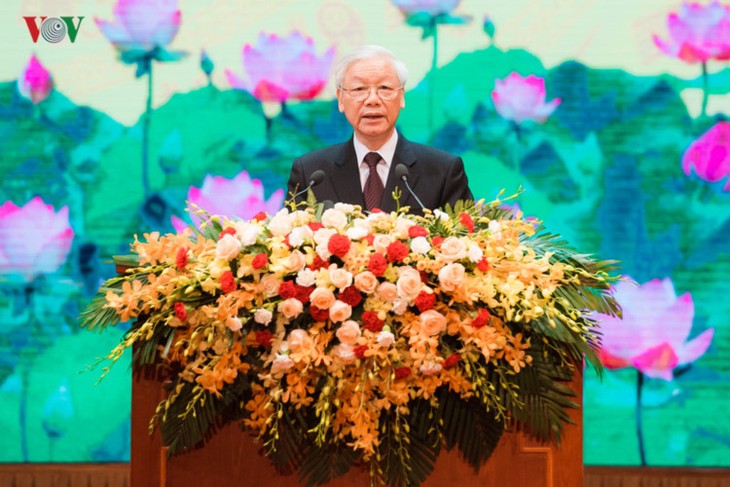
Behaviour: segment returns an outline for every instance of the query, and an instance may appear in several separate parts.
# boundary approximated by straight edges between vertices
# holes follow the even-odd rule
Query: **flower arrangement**
[[[354,464],[366,464],[374,482],[396,485],[419,485],[428,477],[441,448],[458,448],[476,469],[488,459],[506,426],[515,425],[544,440],[559,440],[573,393],[565,384],[585,358],[598,367],[599,334],[592,312],[619,315],[620,309],[610,293],[614,262],[597,262],[568,248],[566,244],[536,223],[508,210],[499,199],[490,203],[458,202],[454,208],[412,216],[405,211],[364,213],[357,205],[337,204],[327,210],[311,201],[305,208],[287,207],[270,217],[262,212],[249,221],[210,215],[200,227],[169,235],[149,234],[131,244],[138,261],[124,275],[108,280],[83,317],[89,329],[135,319],[122,342],[106,357],[114,363],[133,345],[135,365],[161,364],[168,369],[172,386],[152,419],[172,455],[196,447],[222,423],[236,421],[257,434],[264,451],[281,472],[296,471],[306,485],[322,484],[344,473]]]

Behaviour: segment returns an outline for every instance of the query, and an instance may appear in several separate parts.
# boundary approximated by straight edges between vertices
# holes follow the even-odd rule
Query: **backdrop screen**
[[[420,0],[230,2],[222,0],[6,0],[0,7],[0,326],[0,462],[68,462],[129,461],[130,437],[130,361],[127,355],[99,382],[105,364],[92,368],[123,336],[125,325],[95,333],[79,327],[78,317],[104,280],[115,274],[110,256],[127,253],[135,234],[176,231],[190,223],[186,200],[214,212],[247,217],[280,209],[292,160],[303,153],[350,139],[353,131],[338,108],[332,70],[336,58],[361,45],[375,43],[391,49],[409,68],[404,107],[397,126],[403,136],[462,156],[474,197],[491,200],[504,188],[508,194],[524,189],[517,203],[524,214],[539,219],[582,252],[619,261],[624,280],[616,288],[624,319],[604,317],[601,358],[606,370],[601,378],[590,368],[585,375],[585,463],[595,465],[730,466],[730,422],[721,419],[730,404],[730,300],[726,299],[730,260],[730,26],[730,5],[715,2],[540,0]]]

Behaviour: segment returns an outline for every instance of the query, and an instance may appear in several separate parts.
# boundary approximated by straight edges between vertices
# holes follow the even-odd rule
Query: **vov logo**
[[[37,43],[40,34],[46,42],[57,43],[64,39],[67,34],[71,43],[75,42],[81,23],[84,17],[82,16],[78,17],[64,16],[59,17],[33,16],[22,17],[25,21],[33,43]],[[74,19],[79,19],[75,24]]]

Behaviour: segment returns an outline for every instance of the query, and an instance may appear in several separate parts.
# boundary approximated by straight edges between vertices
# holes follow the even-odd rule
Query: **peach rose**
[[[288,210],[285,208],[277,212],[275,216],[269,221],[268,228],[271,234],[275,236],[285,236],[289,234],[292,229],[292,225],[289,216]]]
[[[386,255],[387,252],[387,247],[394,241],[390,235],[382,234],[375,234],[373,240],[373,246],[376,250],[376,251]]]
[[[286,274],[298,272],[306,266],[306,258],[304,254],[298,250],[294,250],[283,262],[283,269]]]
[[[288,338],[289,350],[293,353],[308,353],[314,349],[314,343],[311,337],[307,331],[302,329],[296,329],[291,331]]]
[[[341,322],[346,320],[351,317],[352,313],[352,307],[348,304],[338,300],[336,300],[329,309],[330,319],[334,322]]]
[[[438,275],[440,285],[442,289],[448,292],[454,291],[457,288],[463,283],[465,276],[465,268],[460,263],[453,263],[445,266],[440,269]]]
[[[354,350],[352,346],[347,344],[339,344],[334,347],[334,354],[341,359],[342,363],[348,364],[352,363],[356,360],[356,356]]]
[[[337,329],[336,334],[337,337],[341,343],[351,345],[355,345],[358,339],[361,335],[360,327],[358,323],[352,320],[348,320],[343,322],[341,326]]]
[[[373,293],[376,289],[378,285],[378,279],[372,272],[368,271],[363,271],[355,276],[354,280],[354,284],[356,288],[360,291],[364,293],[369,294]]]
[[[241,252],[241,243],[234,235],[227,234],[216,243],[216,257],[228,261],[235,258]]]
[[[394,233],[401,239],[405,239],[409,238],[409,228],[417,224],[415,222],[409,219],[402,216],[399,216],[396,220],[394,227]]]
[[[289,298],[279,303],[277,309],[284,317],[288,319],[292,319],[296,317],[303,312],[303,306],[302,302],[295,298]]]
[[[376,341],[377,346],[381,348],[386,348],[391,346],[395,342],[395,338],[392,332],[388,331],[385,329],[378,333]]]
[[[378,297],[384,301],[393,303],[397,299],[398,291],[396,285],[392,283],[388,282],[382,282],[378,287],[376,293]]]
[[[420,316],[421,326],[421,332],[428,336],[433,336],[441,333],[446,330],[447,322],[446,317],[437,311],[432,309],[422,312]]]
[[[414,300],[423,287],[420,274],[417,270],[411,267],[399,268],[399,276],[396,284],[399,296],[407,298],[407,300]]]
[[[269,310],[262,308],[258,308],[254,313],[254,321],[259,324],[268,325],[271,321],[273,317],[273,313]]]
[[[266,274],[261,279],[260,283],[263,289],[264,294],[268,297],[272,297],[278,295],[279,289],[281,282],[280,278],[273,274]]]
[[[440,257],[447,261],[452,262],[460,259],[466,256],[467,250],[465,243],[460,239],[456,237],[448,237],[441,243],[440,250]]]
[[[317,287],[310,295],[310,303],[316,307],[320,309],[328,309],[332,306],[335,301],[335,298],[333,292],[327,288]]]
[[[241,330],[242,326],[242,323],[239,317],[229,317],[226,322],[226,326],[232,331],[235,332]]]
[[[330,282],[339,289],[343,289],[350,286],[353,281],[353,277],[351,273],[345,269],[339,268],[335,265],[331,265],[328,270]]]
[[[443,368],[441,364],[433,362],[425,362],[419,367],[420,372],[424,375],[434,375],[439,373]]]
[[[294,363],[290,357],[286,354],[281,354],[277,353],[275,358],[272,364],[271,369],[272,374],[276,374],[284,372],[290,369],[294,366]]]

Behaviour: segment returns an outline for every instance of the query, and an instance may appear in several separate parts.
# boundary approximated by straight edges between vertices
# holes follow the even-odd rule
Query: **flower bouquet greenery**
[[[82,317],[87,328],[100,328],[132,319],[131,329],[106,359],[116,362],[126,349],[134,347],[134,366],[164,365],[171,379],[169,394],[159,405],[150,427],[158,427],[171,455],[197,447],[222,424],[236,422],[257,434],[264,452],[281,472],[295,471],[306,485],[322,484],[346,472],[354,464],[366,465],[375,484],[419,485],[429,476],[441,448],[457,448],[475,469],[488,459],[506,426],[516,426],[545,441],[559,440],[574,393],[565,385],[585,359],[600,369],[596,354],[600,336],[592,312],[617,315],[621,310],[610,292],[615,264],[578,254],[534,220],[524,219],[497,199],[491,203],[459,202],[453,208],[412,216],[402,207],[397,211],[364,213],[357,205],[337,204],[327,210],[311,201],[304,209],[286,208],[271,216],[262,213],[249,221],[210,215],[203,224],[175,235],[148,234],[131,244],[135,259],[121,258],[117,262],[133,266],[122,275],[108,280]]]

